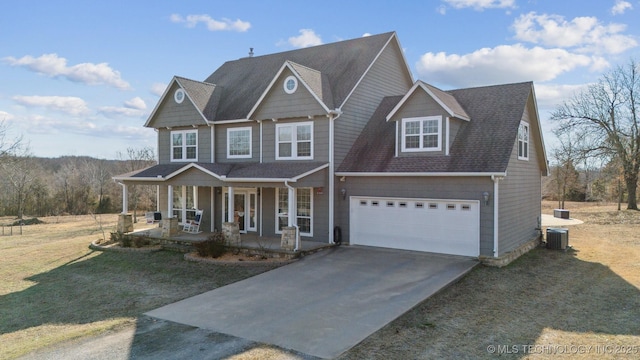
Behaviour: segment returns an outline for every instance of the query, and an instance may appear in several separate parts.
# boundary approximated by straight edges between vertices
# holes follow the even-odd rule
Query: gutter
[[[506,172],[336,172],[335,176],[354,177],[492,177],[506,177]]]

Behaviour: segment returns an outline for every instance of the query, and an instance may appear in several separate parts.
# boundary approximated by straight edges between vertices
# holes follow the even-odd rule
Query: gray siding
[[[530,124],[529,160],[518,160],[517,139],[514,143],[513,149],[508,167],[506,178],[499,183],[500,198],[499,215],[499,256],[513,250],[523,243],[537,236],[538,219],[541,215],[541,170],[539,166],[540,149],[538,145],[539,141],[536,121],[531,101],[528,101],[522,120]]]
[[[406,66],[396,42],[391,42],[385,49],[361,82],[342,109],[343,115],[335,121],[335,164],[337,169],[340,165],[356,139],[384,97],[389,96],[404,95],[412,85],[412,80],[406,75]]]
[[[183,102],[179,104],[174,101],[174,92],[180,87],[174,83],[170,90],[166,93],[166,97],[162,99],[155,112],[153,120],[151,118],[150,126],[155,128],[174,127],[197,125],[206,125],[206,122],[191,101],[186,97]]]
[[[265,97],[257,110],[252,116],[253,119],[262,120],[276,118],[287,118],[311,115],[326,115],[326,111],[299,80],[296,92],[292,94],[288,94],[284,91],[283,84],[286,77],[293,74],[287,68],[275,82],[269,92]]]
[[[450,118],[449,121],[450,121],[449,128],[449,149],[451,149],[458,132],[462,126],[462,124],[466,121],[455,118]]]
[[[188,127],[175,127],[170,129],[162,128],[158,129],[158,154],[159,164],[171,163],[171,131],[188,130],[194,130],[193,126]],[[198,135],[197,143],[198,151],[198,155],[197,162],[211,162],[211,141],[210,128],[207,126],[199,126],[196,128]]]
[[[313,121],[313,159],[309,161],[319,161],[328,162],[329,126],[328,118],[324,117],[317,117],[310,121],[307,117],[287,120],[281,120],[276,122],[270,121],[265,121],[262,123],[263,129],[263,141],[262,145],[263,157],[263,162],[272,162],[276,161],[276,133],[275,135],[276,124],[306,122]],[[277,160],[280,161],[291,161],[289,160]]]
[[[398,135],[396,142],[399,156],[418,156],[441,155],[445,153],[446,136],[450,136],[446,132],[446,118],[448,114],[433,98],[423,91],[419,90],[413,93],[407,100],[402,107],[394,116],[391,120],[398,122]],[[408,118],[423,117],[426,116],[441,116],[441,151],[402,152],[402,128],[401,119]]]
[[[341,195],[336,196],[336,220],[335,225],[342,228],[343,241],[349,241],[349,196],[370,196],[416,198],[480,200],[480,255],[493,256],[493,200],[485,206],[481,195],[486,191],[493,193],[493,183],[490,177],[347,177],[344,182],[336,181],[336,192],[339,194],[341,189],[345,188],[347,198],[343,200]]]
[[[215,162],[224,163],[256,162],[259,162],[260,156],[260,131],[259,124],[254,121],[246,122],[231,124],[215,125],[215,154],[216,158]],[[252,154],[251,158],[227,158],[227,130],[234,128],[241,128],[244,127],[251,127],[252,131],[251,133],[252,139]]]

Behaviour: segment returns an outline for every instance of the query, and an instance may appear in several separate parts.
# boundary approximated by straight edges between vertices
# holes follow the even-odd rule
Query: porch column
[[[295,190],[293,187],[288,187],[288,226],[291,227],[296,223],[295,219],[296,215]]]
[[[227,220],[229,223],[233,223],[235,221],[234,216],[235,211],[234,206],[234,187],[230,186],[228,189],[228,216]]]
[[[170,218],[173,217],[173,187],[172,185],[168,185],[168,202],[167,200],[168,208],[167,210],[168,214],[167,216]]]
[[[122,187],[122,214],[127,214],[128,212],[128,189],[127,185],[123,183],[119,183]]]

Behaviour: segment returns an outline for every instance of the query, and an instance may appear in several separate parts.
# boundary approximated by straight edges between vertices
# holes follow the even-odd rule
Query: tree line
[[[558,107],[552,114],[552,119],[559,125],[554,132],[561,144],[551,153],[554,162],[552,176],[556,189],[556,195],[562,203],[571,193],[573,188],[584,186],[585,199],[603,197],[609,201],[612,195],[616,196],[619,203],[627,201],[627,209],[638,210],[637,193],[640,165],[640,65],[633,59],[623,66],[619,66],[603,75],[597,82],[591,84]],[[584,178],[580,178],[576,168],[580,168]]]
[[[0,122],[0,216],[14,216],[20,219],[26,216],[38,217],[70,214],[74,215],[121,212],[122,208],[122,188],[111,178],[116,175],[126,173],[156,164],[154,153],[151,148],[129,148],[124,152],[119,153],[117,160],[98,159],[84,156],[67,156],[56,158],[40,158],[31,156],[21,143],[22,139],[7,139],[7,126]],[[133,211],[156,210],[155,186],[129,186],[129,203]]]

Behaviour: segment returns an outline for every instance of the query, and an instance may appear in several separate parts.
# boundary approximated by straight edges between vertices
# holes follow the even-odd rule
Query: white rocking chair
[[[203,213],[203,210],[196,210],[195,217],[193,220],[186,220],[184,224],[183,225],[183,232],[189,233],[192,234],[197,234],[202,232],[199,229]]]

